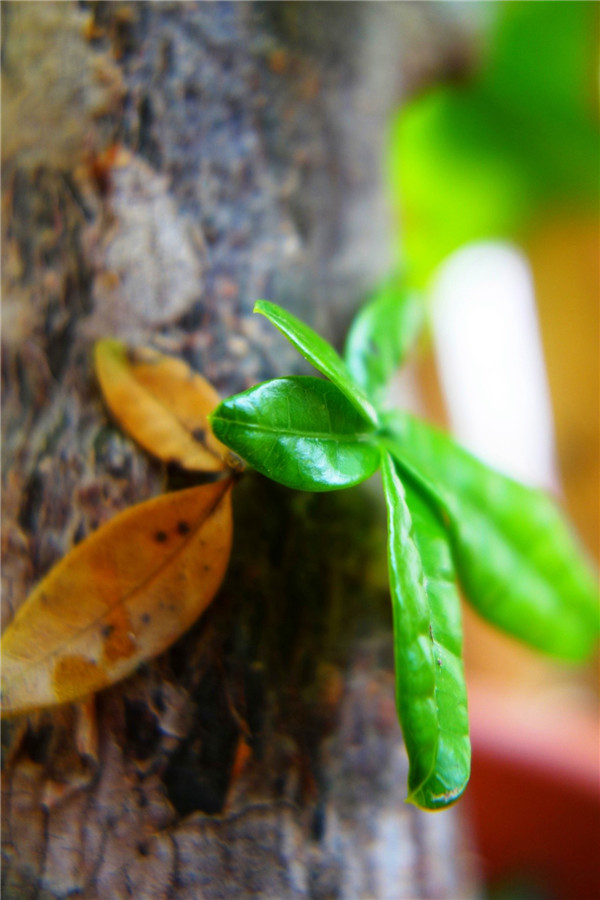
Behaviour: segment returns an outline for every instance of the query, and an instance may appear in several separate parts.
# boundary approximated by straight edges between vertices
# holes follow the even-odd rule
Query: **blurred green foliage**
[[[394,202],[401,214],[407,273],[411,285],[423,287],[440,261],[463,244],[478,239],[521,239],[539,217],[556,208],[598,208],[599,195],[597,82],[598,76],[598,5],[590,2],[498,2],[479,70],[468,83],[437,85],[405,106],[392,123],[389,163]]]

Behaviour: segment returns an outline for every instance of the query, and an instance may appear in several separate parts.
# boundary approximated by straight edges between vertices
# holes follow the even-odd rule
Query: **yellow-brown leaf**
[[[167,463],[174,463],[188,470],[208,472],[223,471],[229,466],[235,466],[236,459],[230,451],[213,436],[206,416],[220,403],[220,397],[208,381],[192,371],[182,360],[162,354],[150,348],[130,349],[115,339],[104,339],[97,343],[95,349],[95,366],[105,401],[117,421],[143,448]]]
[[[231,478],[155,498],[124,511],[68,553],[34,589],[2,636],[2,680],[3,716],[82,698],[130,674],[140,663],[160,653],[188,628],[211,602],[224,577],[230,554],[232,533]]]

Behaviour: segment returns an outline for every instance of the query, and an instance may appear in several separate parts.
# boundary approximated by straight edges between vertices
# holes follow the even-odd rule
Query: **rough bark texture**
[[[7,623],[34,583],[77,541],[122,509],[164,489],[166,475],[108,420],[91,369],[92,340],[108,334],[180,354],[226,394],[273,375],[299,371],[300,360],[268,326],[250,315],[254,300],[265,295],[301,315],[329,337],[339,338],[362,296],[387,271],[388,237],[380,167],[386,117],[409,81],[423,79],[435,65],[452,65],[458,40],[434,4],[164,3],[12,3],[3,5],[3,518],[3,621]],[[9,722],[4,729],[3,898],[208,898],[258,896],[268,898],[468,898],[473,892],[458,813],[428,816],[403,803],[407,765],[395,716],[382,509],[378,497],[367,489],[328,495],[295,494],[249,474],[235,490],[236,538],[229,575],[208,613],[176,646],[131,678],[94,698],[95,719],[81,707],[68,707]]]

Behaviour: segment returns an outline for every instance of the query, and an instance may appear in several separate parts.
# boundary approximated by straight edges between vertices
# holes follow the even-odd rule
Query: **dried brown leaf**
[[[232,538],[231,479],[160,496],[124,511],[68,553],[35,588],[1,637],[3,715],[20,713],[46,706],[80,699],[130,674],[142,662],[163,651],[193,623],[212,600],[223,579],[229,559]]]
[[[104,397],[111,412],[122,428],[150,453],[167,463],[175,463],[186,470],[212,472],[224,471],[229,466],[236,467],[236,460],[231,451],[217,440],[212,433],[206,416],[221,402],[219,395],[206,379],[191,370],[182,360],[162,354],[151,348],[128,349],[122,342],[112,339],[98,341],[95,348],[95,366]]]

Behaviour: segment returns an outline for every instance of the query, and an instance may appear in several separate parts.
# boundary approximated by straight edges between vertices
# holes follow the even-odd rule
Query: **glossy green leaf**
[[[302,376],[274,379],[225,400],[209,418],[214,434],[258,471],[289,487],[310,491],[326,491],[352,486],[370,477],[379,466],[380,451],[374,436],[373,425],[351,404],[343,393],[332,383],[315,377]]]
[[[410,765],[408,782],[411,797],[421,789],[434,770],[439,729],[439,717],[435,696],[435,661],[433,644],[430,633],[430,612],[424,584],[425,578],[421,561],[412,532],[412,524],[402,485],[388,454],[383,457],[382,474],[388,512],[388,563],[393,615],[395,668],[396,674],[396,703]]]
[[[459,579],[470,602],[486,619],[534,647],[564,659],[578,661],[590,655],[597,641],[600,620],[597,583],[593,571],[556,506],[544,493],[526,487],[490,469],[458,446],[447,436],[406,414],[390,414],[387,418],[390,438],[387,444],[401,470],[413,475],[447,520]]]
[[[361,310],[355,319],[346,341],[345,358],[348,369],[355,382],[361,386],[370,397],[380,402],[391,377],[403,362],[415,343],[424,321],[424,301],[416,292],[407,290],[401,276],[395,276],[382,286],[371,301]]]
[[[462,794],[469,780],[471,755],[466,688],[462,655],[462,617],[453,559],[448,537],[440,520],[420,493],[406,479],[404,483],[406,498],[413,525],[414,540],[420,555],[425,577],[425,587],[430,607],[431,631],[435,662],[435,698],[438,709],[439,730],[435,766],[429,777],[413,798],[418,805],[428,809],[442,808],[455,801]]]
[[[308,326],[290,313],[273,303],[261,299],[255,304],[254,311],[265,316],[292,344],[310,363],[332,381],[360,413],[376,425],[378,421],[376,412],[361,388],[353,381],[344,361],[329,343]]]
[[[461,654],[462,644],[460,605],[455,583],[452,559],[443,526],[415,489],[400,482],[393,460],[386,453],[382,467],[383,481],[388,511],[388,546],[390,585],[393,610],[396,677],[396,701],[410,764],[409,779],[410,801],[426,809],[440,809],[452,803],[464,792],[470,773],[470,752],[466,692]]]

